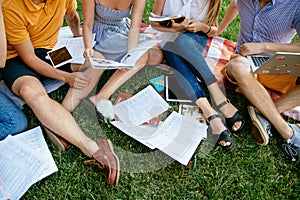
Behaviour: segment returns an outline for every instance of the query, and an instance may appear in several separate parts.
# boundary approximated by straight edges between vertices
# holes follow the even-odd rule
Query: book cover
[[[164,75],[163,75],[150,79],[151,84],[153,85],[156,90],[160,93],[164,92],[164,86],[165,88],[164,83]]]
[[[174,22],[177,23],[182,23],[180,22],[184,21],[185,17],[183,15],[167,16],[166,17],[164,16],[154,15],[156,14],[151,13],[149,19],[149,21],[158,22],[163,26],[170,27],[172,26],[172,20],[176,21]]]

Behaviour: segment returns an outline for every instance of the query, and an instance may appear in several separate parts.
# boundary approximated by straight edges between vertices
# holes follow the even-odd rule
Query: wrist
[[[205,32],[203,33],[207,35],[207,33],[208,35],[211,30],[211,26],[209,26],[209,29]]]

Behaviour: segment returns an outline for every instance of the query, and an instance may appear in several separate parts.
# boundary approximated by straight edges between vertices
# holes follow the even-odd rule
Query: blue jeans
[[[197,77],[203,81],[208,86],[216,82],[217,80],[204,59],[202,53],[206,46],[208,39],[206,35],[199,33],[184,32],[176,38],[174,42],[169,42],[163,47],[164,55],[166,60],[175,71],[177,81],[182,88],[194,103],[198,99],[206,96],[198,82]]]
[[[3,140],[8,134],[14,135],[21,132],[27,128],[27,119],[23,112],[4,94],[0,91],[0,140]]]

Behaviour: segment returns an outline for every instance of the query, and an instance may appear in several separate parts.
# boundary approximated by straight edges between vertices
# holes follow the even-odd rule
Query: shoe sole
[[[261,125],[260,121],[257,117],[254,107],[250,106],[247,106],[248,112],[250,117],[252,121],[252,124],[256,127],[262,138],[264,142],[262,143],[260,143],[256,141],[256,143],[262,146],[266,146],[269,142],[269,138],[268,134],[265,130],[263,126]]]
[[[116,179],[115,186],[118,185],[119,179],[119,174],[120,176],[119,170],[120,172],[120,166],[118,157],[115,153],[113,149],[113,147],[112,143],[108,138],[107,143],[108,141],[108,145],[110,149],[110,150],[114,156],[116,160],[117,164],[116,169],[117,167],[116,171],[117,171],[116,177],[117,175]]]
[[[57,149],[58,147],[58,149],[60,152],[64,151],[69,147],[66,147],[54,133],[49,129],[44,126],[43,127],[46,133],[50,140]]]

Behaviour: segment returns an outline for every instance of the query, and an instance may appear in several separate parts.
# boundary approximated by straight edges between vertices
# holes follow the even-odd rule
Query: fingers
[[[72,73],[73,78],[71,78],[71,81],[70,86],[76,89],[83,89],[89,86],[90,81],[90,77],[81,72],[75,72],[77,73]]]

